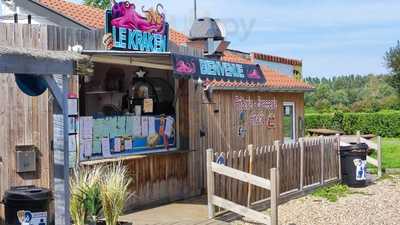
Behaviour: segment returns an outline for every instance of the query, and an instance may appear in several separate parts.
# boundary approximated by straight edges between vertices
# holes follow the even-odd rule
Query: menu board
[[[160,116],[117,116],[115,117],[94,118],[90,117],[81,117],[79,122],[80,126],[80,146],[81,152],[80,157],[81,161],[88,160],[95,158],[106,158],[139,153],[150,152],[156,150],[170,149],[176,147],[175,128],[175,119],[170,116],[161,118]],[[160,132],[161,129],[166,132]]]

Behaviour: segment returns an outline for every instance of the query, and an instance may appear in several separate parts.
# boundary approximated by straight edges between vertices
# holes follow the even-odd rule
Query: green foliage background
[[[385,137],[400,137],[400,111],[381,111],[383,112],[369,113],[344,113],[340,112],[332,113],[310,114],[305,114],[305,123],[306,129],[315,128],[324,128],[340,130],[348,134],[354,134],[358,131],[365,134],[370,133],[378,135]]]
[[[397,90],[392,85],[393,80],[391,75],[369,75],[365,76],[355,75],[349,75],[330,78],[305,78],[305,81],[315,86],[315,91],[310,93],[305,93],[305,99],[306,113],[322,113],[339,111],[348,112],[377,112],[383,110],[400,110],[400,99]]]

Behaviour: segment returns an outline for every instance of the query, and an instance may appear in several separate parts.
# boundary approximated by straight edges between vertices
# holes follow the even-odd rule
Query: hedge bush
[[[378,135],[385,137],[400,137],[400,111],[383,111],[385,112],[369,113],[346,113],[338,112],[331,114],[305,114],[305,123],[306,129],[317,128],[325,128],[332,129],[341,130],[347,134],[354,134],[358,131],[365,134],[370,133]]]

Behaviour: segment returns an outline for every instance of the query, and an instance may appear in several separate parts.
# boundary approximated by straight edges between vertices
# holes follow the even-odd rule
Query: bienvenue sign
[[[202,78],[203,79],[229,80],[238,81],[250,82],[265,83],[266,81],[264,76],[259,66],[252,64],[243,64],[209,59],[175,54],[173,54],[173,67],[175,75],[182,77]]]
[[[166,52],[168,48],[168,24],[165,20],[165,14],[162,12],[164,7],[160,4],[157,4],[155,8],[152,7],[146,10],[142,7],[143,16],[136,11],[136,5],[127,1],[123,1],[118,3],[113,4],[112,9],[106,12],[106,33],[103,38],[103,41],[107,49],[135,51],[154,52]]]

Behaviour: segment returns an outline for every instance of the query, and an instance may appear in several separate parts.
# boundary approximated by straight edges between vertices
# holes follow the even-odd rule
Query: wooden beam
[[[320,164],[321,170],[320,181],[322,186],[324,183],[324,160],[325,156],[324,158],[325,144],[325,140],[324,136],[320,136],[320,152],[321,156],[320,160],[321,160]]]
[[[213,149],[207,149],[207,166],[207,186],[208,206],[208,217],[209,219],[213,218],[215,214],[215,210],[213,204],[212,197],[214,194],[214,175],[212,171],[212,165],[211,165],[213,161]]]
[[[269,190],[271,189],[271,184],[269,180],[260,177],[235,169],[222,165],[212,162],[211,165],[212,171],[238,180],[249,183],[256,186]]]
[[[249,152],[250,156],[249,169],[249,174],[253,174],[254,154],[254,149],[253,145],[248,145],[248,148],[247,148]],[[248,193],[247,206],[250,206],[251,204],[251,199],[252,187],[251,183],[248,183]]]
[[[12,73],[37,75],[48,74],[74,74],[75,65],[74,61],[70,60],[65,60],[67,61],[60,60],[41,58],[37,58],[30,56],[25,56],[9,54],[4,55],[0,55],[0,73]]]
[[[304,184],[304,138],[300,138],[299,140],[300,146],[300,190],[303,190]]]
[[[379,166],[378,160],[375,159],[369,156],[367,156],[367,162],[377,167]]]
[[[172,64],[164,64],[155,62],[155,60],[152,62],[146,62],[142,60],[136,59],[132,57],[111,56],[103,55],[93,55],[91,59],[93,62],[98,63],[114,64],[119,65],[125,65],[143,67],[159,69],[164,70],[173,70]]]
[[[281,141],[278,140],[274,141],[274,145],[276,152],[277,157],[276,158],[277,177],[278,182],[277,185],[277,190],[279,195],[280,193],[280,142]]]
[[[268,215],[240,205],[230,201],[224,199],[214,195],[213,197],[212,195],[212,203],[217,206],[228,210],[238,214],[249,218],[259,223],[265,224],[267,225],[271,225],[270,221],[270,217]]]
[[[55,97],[57,103],[61,110],[62,110],[64,105],[62,104],[64,103],[63,100],[64,97],[61,89],[59,88],[52,75],[43,75],[42,77],[45,79],[49,88],[49,89],[54,97]]]
[[[276,168],[271,168],[270,170],[270,174],[272,186],[271,191],[271,224],[274,225],[278,225],[278,204],[279,194],[277,188],[277,182],[278,184],[279,180],[277,180],[277,172]]]
[[[376,151],[377,151],[378,171],[378,177],[382,177],[382,157],[381,140],[381,136],[378,136],[377,139],[377,147]]]

